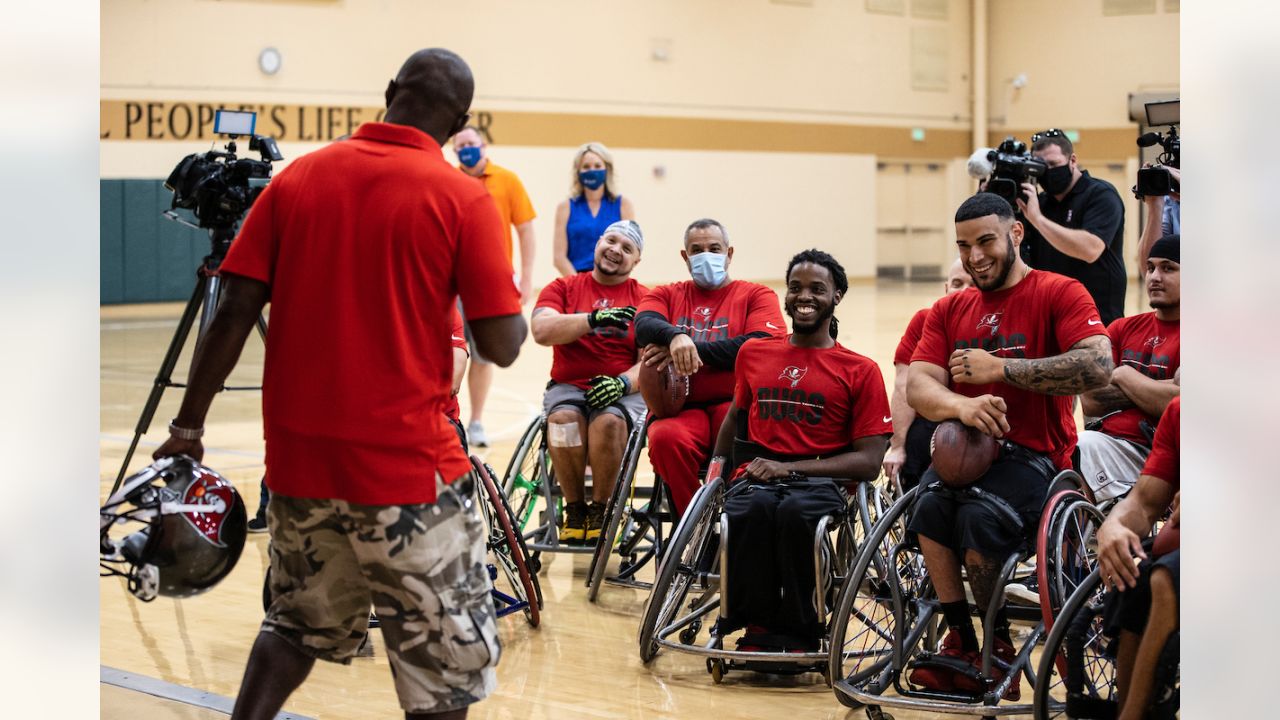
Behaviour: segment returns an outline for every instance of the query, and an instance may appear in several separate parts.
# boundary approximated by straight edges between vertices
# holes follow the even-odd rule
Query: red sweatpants
[[[676,416],[651,422],[648,429],[648,444],[650,461],[655,472],[668,486],[676,511],[682,514],[699,486],[697,471],[709,461],[717,436],[731,403],[725,402],[704,407],[687,408]]]

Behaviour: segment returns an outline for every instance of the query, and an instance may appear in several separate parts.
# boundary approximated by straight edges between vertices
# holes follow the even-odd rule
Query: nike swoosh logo
[[[883,418],[883,422],[888,423],[892,422],[891,421],[891,416],[887,416]]]
[[[768,321],[766,321],[766,325],[768,328],[775,329],[782,329]]]
[[[451,335],[451,340],[456,341],[462,341],[464,338],[455,335]]]
[[[1090,325],[1098,325],[1102,324],[1100,320],[1089,320],[1088,323]]]

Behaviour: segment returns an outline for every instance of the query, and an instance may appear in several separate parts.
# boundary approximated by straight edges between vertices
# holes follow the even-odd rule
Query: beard
[[[813,334],[819,331],[826,320],[833,317],[834,313],[834,306],[830,305],[817,310],[812,321],[805,321],[797,319],[794,310],[794,306],[790,305],[786,307],[786,313],[791,319],[793,333],[804,335]]]
[[[1007,250],[1005,258],[997,266],[996,276],[988,283],[981,283],[970,271],[970,276],[976,286],[983,291],[995,291],[1004,285],[1016,261],[1016,250],[1010,233],[1007,237]]]
[[[1157,310],[1170,309],[1179,307],[1179,301],[1161,300],[1151,300],[1149,303],[1150,307]]]

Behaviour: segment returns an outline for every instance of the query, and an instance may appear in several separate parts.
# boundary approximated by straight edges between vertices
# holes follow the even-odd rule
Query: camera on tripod
[[[1147,125],[1151,127],[1168,126],[1167,133],[1149,132],[1137,138],[1137,145],[1144,148],[1159,145],[1163,151],[1157,158],[1157,163],[1154,167],[1138,169],[1137,182],[1133,190],[1138,199],[1148,196],[1163,196],[1179,189],[1178,183],[1174,180],[1166,168],[1171,167],[1180,169],[1180,137],[1177,132],[1180,121],[1180,100],[1145,103]]]
[[[1016,200],[1025,193],[1020,186],[1028,182],[1033,184],[1047,171],[1047,164],[1031,155],[1026,144],[1009,135],[996,149],[987,152],[987,159],[992,169],[984,191],[1001,196],[1017,209]]]
[[[173,193],[171,209],[178,208],[192,211],[201,229],[226,230],[233,228],[249,209],[271,176],[273,161],[283,160],[275,140],[254,134],[256,112],[217,110],[215,117],[214,133],[229,136],[225,151],[214,150],[188,155],[179,162],[163,185]],[[260,153],[260,159],[237,157],[235,139],[242,135],[249,135],[249,150]]]

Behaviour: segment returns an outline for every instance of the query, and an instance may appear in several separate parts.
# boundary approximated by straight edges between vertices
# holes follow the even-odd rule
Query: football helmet
[[[177,598],[193,596],[210,589],[233,570],[245,543],[247,514],[243,500],[229,481],[186,455],[163,458],[126,479],[101,509],[100,564],[103,576],[127,577],[129,591],[146,602],[160,595]],[[108,537],[113,525],[137,522],[146,525],[118,541]]]

